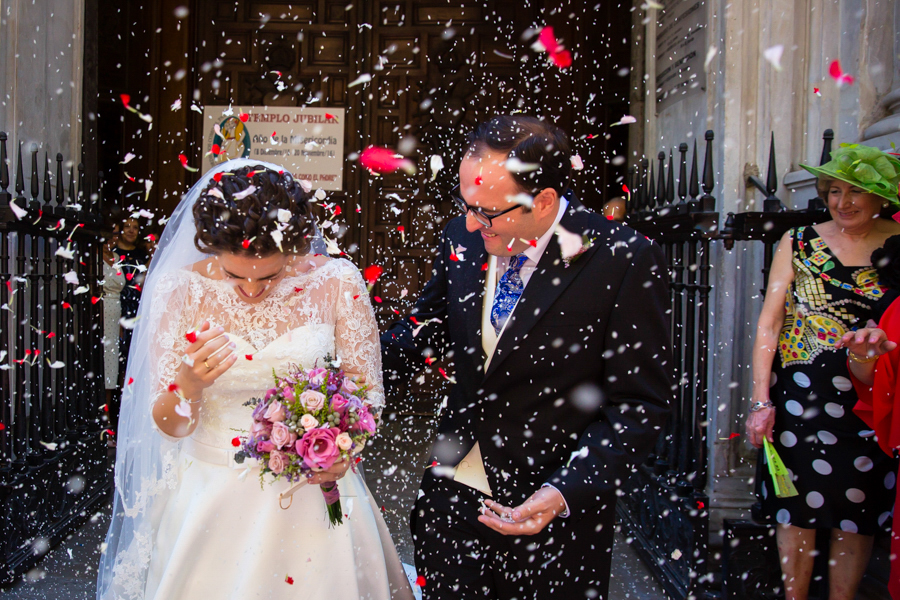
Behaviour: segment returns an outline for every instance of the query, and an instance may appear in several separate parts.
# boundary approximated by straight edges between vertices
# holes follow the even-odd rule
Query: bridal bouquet
[[[376,418],[366,403],[366,386],[356,384],[344,374],[330,358],[326,357],[324,366],[307,370],[293,364],[283,376],[273,373],[275,385],[267,391],[263,399],[254,398],[244,404],[254,407],[249,435],[236,438],[233,443],[241,446],[234,459],[239,463],[249,457],[259,461],[261,484],[267,474],[272,474],[272,482],[283,479],[289,482],[302,482],[309,474],[330,468],[334,463],[351,459],[362,450],[377,430]],[[343,523],[339,488],[335,483],[321,484],[331,525]]]

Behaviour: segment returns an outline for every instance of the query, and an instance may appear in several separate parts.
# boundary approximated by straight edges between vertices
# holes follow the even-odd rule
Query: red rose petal
[[[178,157],[178,158],[180,162],[183,167],[186,167],[188,162],[188,158],[182,153],[180,153]]]
[[[213,175],[213,180],[217,183],[221,181],[222,177],[222,172],[218,172]]]
[[[130,103],[130,94],[126,94],[122,93],[124,94],[120,94],[120,98],[124,106],[128,107]]]
[[[242,246],[244,249],[248,249],[251,243],[249,239],[246,239],[242,241]]]
[[[234,447],[239,447],[241,444],[240,438],[238,437],[234,437],[231,442]]]
[[[65,309],[70,309],[71,307],[71,305],[67,302],[63,302],[62,304],[62,308]]]
[[[416,585],[419,587],[424,587],[426,583],[426,581],[424,577],[420,575],[420,576],[417,577],[416,581]]]
[[[373,285],[383,273],[383,268],[379,265],[371,265],[365,268],[363,272],[363,276],[365,280],[369,285]]]
[[[167,389],[168,389],[169,392],[174,392],[178,390],[179,388],[180,387],[176,384],[174,383],[170,383]]]
[[[247,113],[240,113],[239,116],[239,118],[241,121],[246,123],[249,119],[249,114]]]
[[[125,274],[126,280],[131,281],[133,278],[134,277],[134,273],[128,273],[126,275]]]
[[[405,231],[405,227],[403,226],[398,226],[397,229],[397,231],[403,233]]]
[[[382,301],[381,297],[377,296],[374,296],[373,299],[374,299],[376,303],[382,303]]]
[[[483,271],[487,271],[488,267],[488,263],[487,262],[483,264],[481,270]]]
[[[197,339],[197,335],[196,331],[190,331],[185,334],[185,336],[186,340],[191,344],[195,343]]]
[[[294,584],[294,580],[292,577],[288,576],[286,576],[285,581],[287,584],[292,585]]]
[[[213,144],[211,148],[211,153],[215,155],[219,155],[221,153],[221,149],[219,144]]]
[[[356,295],[352,298],[355,300],[359,298],[359,295]]]
[[[338,205],[336,205],[334,211],[334,215],[332,216],[336,217],[342,214],[342,210],[340,206]]]
[[[109,409],[108,404],[104,404],[103,407],[104,412],[109,412]]]
[[[329,113],[326,112],[325,114],[325,118],[331,120],[336,119],[335,115],[333,115]]]
[[[451,262],[452,261],[458,262],[459,260],[458,256],[454,253],[451,253],[450,258]]]
[[[735,432],[730,434],[729,439],[733,439],[737,437],[740,437],[740,434]]]
[[[551,55],[551,59],[558,68],[563,69],[571,66],[572,62],[572,58],[570,52],[567,50],[562,50],[564,51]]]
[[[56,336],[55,332],[49,332],[46,337],[49,339],[56,337]]]
[[[0,431],[6,430],[4,429],[6,428],[5,425],[3,423],[0,423]]]
[[[102,298],[96,297],[92,297],[91,300],[92,304],[96,304]]]
[[[251,354],[246,354],[245,357],[247,360],[252,361],[253,359],[253,355]]]
[[[480,176],[476,176],[475,181],[475,185],[482,185],[483,183],[483,178]]]
[[[133,384],[134,381],[133,377],[129,377],[128,381],[126,385],[129,385]]]

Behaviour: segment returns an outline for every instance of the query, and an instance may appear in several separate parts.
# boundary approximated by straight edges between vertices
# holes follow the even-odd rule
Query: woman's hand
[[[334,463],[331,467],[322,471],[312,473],[307,476],[307,479],[310,484],[325,484],[336,481],[344,477],[351,463],[347,460]]]
[[[878,327],[874,320],[869,319],[865,328],[861,328],[854,332],[848,332],[835,344],[835,348],[845,347],[857,357],[861,359],[877,357],[889,352],[897,348],[898,343],[888,340],[886,333]]]
[[[196,339],[186,350],[187,360],[183,361],[175,379],[176,383],[188,399],[198,399],[202,391],[213,384],[215,380],[231,367],[237,361],[237,355],[232,352],[236,347],[236,343],[230,342],[222,327],[212,328],[208,322],[204,322],[196,334]]]
[[[774,442],[773,434],[775,419],[775,408],[763,408],[749,414],[745,426],[748,441],[755,447],[760,449],[763,445],[763,439],[767,438],[770,442]],[[758,399],[754,394],[753,403],[769,401],[765,398]]]

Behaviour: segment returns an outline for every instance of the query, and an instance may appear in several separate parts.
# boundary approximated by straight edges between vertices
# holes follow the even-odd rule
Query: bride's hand
[[[350,461],[342,461],[335,463],[329,468],[322,471],[313,473],[308,476],[308,482],[311,484],[320,484],[334,482],[342,478],[346,473],[350,466]]]
[[[350,379],[355,383],[360,386],[366,385],[366,375],[349,372],[345,372],[344,376]]]
[[[215,381],[220,376],[236,362],[237,356],[233,351],[236,347],[235,342],[230,342],[222,327],[211,328],[209,322],[204,322],[196,334],[196,339],[186,350],[187,361],[183,361],[174,382],[182,389],[186,397],[193,399],[197,399],[205,388],[210,387]]]

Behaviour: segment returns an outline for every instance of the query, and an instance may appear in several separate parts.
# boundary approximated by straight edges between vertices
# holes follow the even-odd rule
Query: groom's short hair
[[[468,148],[466,154],[477,157],[486,151],[501,152],[516,158],[523,163],[540,165],[538,170],[513,172],[511,174],[517,184],[526,192],[535,193],[546,188],[553,188],[561,198],[568,187],[568,181],[571,170],[571,146],[567,136],[563,130],[552,124],[537,118],[523,115],[499,115],[477,126],[468,136]]]

